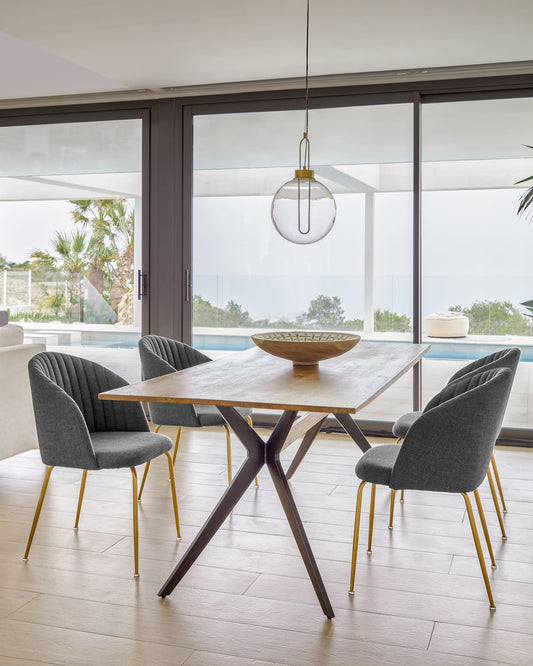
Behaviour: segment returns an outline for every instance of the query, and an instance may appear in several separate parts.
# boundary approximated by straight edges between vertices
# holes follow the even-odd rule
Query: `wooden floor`
[[[157,590],[220,496],[226,481],[224,433],[216,428],[184,433],[176,467],[183,540],[176,543],[173,531],[169,485],[163,459],[153,464],[141,505],[140,579],[133,579],[131,523],[131,476],[128,470],[89,473],[86,498],[79,531],[72,530],[80,474],[69,470],[55,469],[28,563],[21,560],[44,471],[37,450],[0,462],[0,665],[44,664],[232,666],[402,664],[533,664],[533,449],[503,449],[496,452],[510,510],[505,519],[509,540],[502,543],[491,503],[485,500],[498,567],[489,573],[498,610],[490,612],[461,497],[411,492],[398,508],[394,530],[387,530],[388,492],[382,487],[378,492],[373,554],[360,547],[355,597],[347,595],[356,485],[353,469],[359,452],[344,435],[325,434],[316,442],[291,484],[337,617],[329,622],[323,615],[301,561],[267,472],[261,472],[259,489],[251,488],[196,564],[168,599],[158,599]],[[243,453],[236,439],[233,446],[235,470]],[[367,514],[363,516],[362,535],[366,536]]]

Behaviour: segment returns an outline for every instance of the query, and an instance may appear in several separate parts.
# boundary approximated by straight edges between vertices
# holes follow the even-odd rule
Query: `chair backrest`
[[[211,361],[212,359],[182,342],[155,335],[146,335],[141,338],[138,344],[141,360],[144,378],[149,379]]]
[[[147,335],[140,339],[138,345],[144,379],[150,379],[212,361],[208,356],[181,342],[155,335]],[[199,423],[194,405],[162,403],[149,403],[150,414],[153,423],[160,425],[174,425],[192,427],[197,427]]]
[[[502,349],[474,361],[459,369],[448,381],[448,384],[458,379],[462,378],[471,373],[476,373],[484,370],[488,370],[496,368],[509,368],[512,372],[514,378],[519,362],[521,353],[519,348],[514,347]]]
[[[127,381],[110,370],[92,361],[67,354],[52,352],[41,352],[29,360],[28,367],[31,390],[41,457],[45,464],[90,469],[98,469],[89,433],[107,431],[150,431],[140,402],[104,401],[98,399],[98,393],[127,385]]]
[[[446,385],[443,390],[432,399],[424,411],[409,430],[404,440],[392,471],[389,486],[396,489],[414,489],[447,492],[469,492],[479,487],[485,477],[496,440],[499,434],[513,379],[513,371],[508,368],[497,368],[467,375],[463,378]]]

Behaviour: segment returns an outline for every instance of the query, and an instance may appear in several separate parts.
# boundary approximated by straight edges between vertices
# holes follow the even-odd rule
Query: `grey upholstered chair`
[[[518,365],[521,353],[519,348],[506,348],[495,352],[474,361],[461,368],[448,380],[448,384],[474,373],[484,370],[488,370],[501,367],[510,369],[514,378]],[[392,432],[397,437],[399,443],[405,437],[410,427],[421,415],[422,411],[404,413],[393,425]],[[503,540],[507,538],[492,476],[489,465],[487,476],[500,526]],[[503,491],[495,458],[493,453],[491,459],[491,464],[501,500],[503,512],[507,512]],[[389,528],[392,529],[393,521],[395,493],[393,489],[391,493],[391,498]],[[404,490],[402,488],[400,502],[404,501]]]
[[[33,357],[28,364],[30,382],[41,458],[47,468],[28,541],[24,559],[28,557],[52,470],[55,466],[83,469],[75,526],[77,530],[88,470],[96,470],[127,467],[131,469],[133,484],[133,519],[135,576],[139,576],[138,557],[138,524],[137,479],[135,467],[166,453],[169,468],[177,536],[180,537],[176,492],[171,454],[172,442],[168,437],[151,432],[141,404],[136,402],[102,401],[97,398],[99,393],[127,385],[126,380],[99,364],[70,355],[52,352],[42,352]]]
[[[369,526],[368,552],[371,553],[376,484],[388,486],[392,489],[410,489],[463,494],[476,549],[491,607],[495,607],[478,534],[468,493],[473,490],[493,567],[496,566],[479,494],[477,489],[485,477],[496,439],[499,433],[513,379],[512,371],[507,368],[500,368],[469,375],[449,384],[432,399],[424,411],[409,429],[401,446],[393,444],[375,446],[362,455],[356,466],[355,473],[361,480],[357,495],[350,587],[350,593],[353,594],[361,512],[362,492],[367,481],[372,484]]]
[[[141,338],[138,345],[144,379],[150,379],[212,361],[209,357],[197,350],[181,342],[155,335],[148,335]],[[231,457],[231,443],[230,430],[225,420],[214,406],[202,405],[167,403],[150,403],[149,407],[152,423],[157,426],[154,432],[158,433],[162,426],[176,426],[177,430],[172,461],[175,461],[183,427],[197,428],[209,426],[224,426],[226,433],[227,461],[228,469],[228,484],[232,480]],[[247,418],[248,422],[252,425],[251,417],[252,409],[238,408],[239,413]],[[139,495],[140,500],[150,465],[149,461],[145,468]]]

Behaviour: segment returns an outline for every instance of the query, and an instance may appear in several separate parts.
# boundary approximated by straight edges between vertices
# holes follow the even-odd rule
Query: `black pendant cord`
[[[307,7],[306,30],[306,41],[305,64],[305,94],[306,92],[305,101],[305,122],[304,131],[306,135],[308,132],[308,111],[309,89],[309,73],[308,75],[309,68],[308,64],[309,56],[309,10],[310,12],[309,4],[309,0],[307,0]]]
[[[305,110],[304,133],[304,137],[308,137],[309,115],[308,109],[309,99],[309,35],[310,13],[310,0],[307,0],[306,30],[306,40],[305,63]],[[304,163],[309,169],[309,158],[307,148],[307,142],[305,142],[304,151]]]

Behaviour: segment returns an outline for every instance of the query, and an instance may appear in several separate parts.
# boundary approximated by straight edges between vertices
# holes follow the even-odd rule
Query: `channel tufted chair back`
[[[514,380],[521,353],[519,348],[513,347],[499,350],[474,361],[461,368],[450,377],[447,386],[469,376],[475,375],[481,371],[487,371],[499,368],[505,368],[509,369]],[[425,411],[429,409],[433,401],[430,401],[423,411],[409,412],[401,416],[392,427],[393,434],[397,437],[399,442],[406,436],[409,430]],[[487,475],[495,508],[498,518],[503,539],[507,538],[494,483],[489,466]],[[492,454],[490,461],[499,494],[504,514],[507,509],[494,454]],[[394,488],[391,493],[389,528],[392,529],[395,493]],[[402,489],[400,502],[404,501],[404,489]],[[512,382],[509,388],[509,393],[512,387]]]
[[[469,373],[462,378],[445,386],[428,404],[423,412],[408,432],[401,446],[389,482],[390,487],[396,489],[411,489],[458,493],[470,492],[479,487],[486,475],[495,443],[500,431],[513,378],[513,372],[507,368],[496,368],[475,374]]]
[[[148,463],[157,456],[166,455],[170,474],[172,497],[177,536],[180,537],[177,502],[171,454],[172,442],[168,437],[151,432],[140,403],[125,401],[105,401],[98,398],[100,393],[125,386],[127,382],[123,378],[97,363],[67,354],[52,352],[43,352],[30,359],[28,369],[41,459],[47,467],[24,558],[28,557],[52,470],[55,466],[83,469],[75,526],[77,530],[88,470],[130,468],[133,484],[133,523],[135,575],[138,576],[138,522],[136,465]]]
[[[151,379],[211,361],[209,357],[181,342],[154,335],[148,335],[141,338],[138,345],[144,379]],[[199,420],[197,409],[194,405],[162,403],[150,403],[149,406],[152,422],[159,425],[175,425],[187,427],[199,427],[203,424]],[[216,422],[208,425],[221,425],[225,422],[215,409],[211,407],[211,412]]]
[[[99,469],[89,434],[99,432],[122,431],[149,432],[149,427],[140,403],[98,400],[98,394],[128,384],[123,378],[103,366],[82,358],[55,352],[43,352],[30,359],[28,366],[40,451],[43,462],[48,465],[72,467],[84,469]],[[61,427],[58,428],[58,415],[61,415]]]
[[[354,532],[350,593],[353,594],[361,515],[362,492],[366,483],[372,484],[367,552],[371,553],[376,485],[383,485],[393,489],[409,489],[438,492],[459,493],[463,496],[477,553],[491,608],[495,608],[483,554],[468,492],[473,492],[476,502],[492,565],[496,565],[478,489],[485,478],[495,442],[500,431],[514,374],[510,368],[494,368],[476,373],[470,373],[448,385],[433,398],[409,430],[401,446],[390,444],[375,446],[365,452],[356,465],[355,472],[361,482],[358,488]]]
[[[142,336],[138,344],[144,379],[151,379],[212,361],[209,357],[182,342],[155,335]],[[156,433],[163,426],[177,426],[177,431],[173,456],[175,462],[183,427],[197,428],[211,426],[223,426],[226,433],[226,440],[228,475],[228,484],[232,481],[231,460],[231,446],[230,431],[228,425],[215,406],[172,403],[149,403],[149,407],[152,423],[156,425]],[[237,411],[248,420],[250,426],[252,426],[251,415],[253,410],[239,407]],[[143,477],[139,497],[141,499],[149,468],[148,462]]]
[[[494,368],[509,368],[514,376],[516,372],[520,358],[521,353],[519,348],[513,347],[499,350],[474,361],[461,368],[449,378],[448,384],[464,377],[469,374],[476,373],[482,370],[490,370]]]

